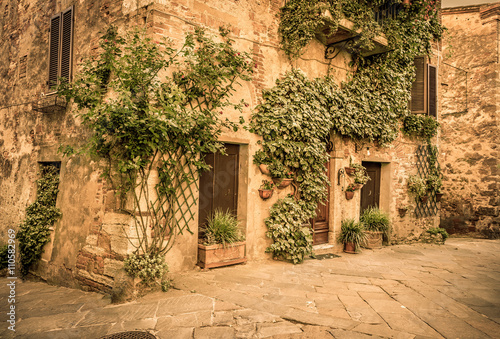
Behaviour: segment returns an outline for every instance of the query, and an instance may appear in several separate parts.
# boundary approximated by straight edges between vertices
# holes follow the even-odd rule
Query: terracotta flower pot
[[[351,176],[355,174],[355,168],[349,167],[345,167],[345,171],[347,175]]]
[[[280,189],[284,188],[288,186],[292,183],[293,179],[294,178],[272,178],[273,181],[277,186]]]
[[[399,208],[398,211],[400,217],[402,218],[406,215],[407,209],[405,208]]]
[[[356,247],[354,243],[345,243],[344,246],[344,252],[354,254],[358,253],[356,251]]]
[[[222,245],[210,245],[206,246],[201,244],[198,245],[198,266],[205,268],[210,268],[231,265],[246,262],[247,260],[245,256],[245,244],[244,240],[243,242],[238,242],[226,245],[226,248]]]
[[[259,196],[264,200],[268,199],[269,198],[273,195],[273,190],[271,190],[259,189]]]
[[[345,191],[345,195],[347,200],[349,200],[353,199],[354,195],[355,192],[353,191]]]
[[[444,193],[437,193],[435,194],[436,202],[440,202]]]
[[[420,196],[420,201],[425,204],[427,202],[428,198],[428,196],[426,195],[421,197]]]
[[[259,167],[260,170],[262,174],[266,175],[270,175],[270,172],[268,168],[268,165],[264,164],[260,164]]]

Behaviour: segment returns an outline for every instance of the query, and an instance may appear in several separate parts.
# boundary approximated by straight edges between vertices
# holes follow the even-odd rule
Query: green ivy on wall
[[[43,252],[43,248],[50,240],[50,228],[61,216],[60,210],[55,206],[58,191],[59,179],[59,173],[57,168],[53,166],[47,166],[43,170],[41,178],[37,180],[37,193],[36,200],[26,208],[26,216],[24,220],[21,224],[16,236],[20,249],[20,255],[21,273],[24,277],[29,271],[30,267],[40,259]]]
[[[304,48],[315,36],[317,29],[327,24],[330,28],[330,34],[335,34],[341,19],[345,18],[353,22],[355,28],[362,31],[358,44],[359,49],[372,49],[374,36],[384,33],[388,40],[389,52],[368,57],[354,53],[352,65],[355,71],[339,87],[331,76],[310,80],[299,70],[293,70],[277,81],[275,87],[263,92],[263,103],[258,106],[252,118],[252,131],[262,136],[262,149],[255,154],[254,162],[267,164],[274,175],[293,170],[298,188],[294,195],[278,201],[271,209],[271,216],[265,220],[268,230],[268,235],[274,242],[267,250],[277,256],[300,263],[305,256],[312,253],[310,230],[305,231],[303,226],[314,216],[317,205],[325,199],[327,181],[325,164],[328,158],[325,151],[325,140],[329,139],[331,133],[357,140],[376,142],[383,146],[391,143],[398,137],[401,121],[405,122],[403,129],[404,133],[428,139],[435,135],[438,123],[411,115],[408,106],[411,88],[415,76],[414,57],[431,53],[431,42],[441,38],[443,28],[439,22],[436,0],[414,0],[411,6],[405,6],[396,18],[388,18],[380,25],[375,20],[374,12],[379,6],[389,2],[384,0],[369,1],[365,0],[288,0],[281,10],[279,31],[282,49],[291,60],[299,58]],[[327,9],[333,18],[326,18],[323,14]],[[396,0],[390,3],[402,3]]]

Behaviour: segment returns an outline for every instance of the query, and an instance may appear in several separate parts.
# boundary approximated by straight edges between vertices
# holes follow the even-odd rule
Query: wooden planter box
[[[382,248],[382,243],[383,239],[382,234],[383,236],[383,232],[375,231],[366,231],[367,238],[364,247],[369,249],[373,249]]]
[[[226,247],[219,245],[210,245],[206,246],[198,243],[198,266],[205,268],[211,268],[224,266],[242,263],[247,261],[245,254],[245,244],[244,240],[243,242],[238,242],[226,245]]]

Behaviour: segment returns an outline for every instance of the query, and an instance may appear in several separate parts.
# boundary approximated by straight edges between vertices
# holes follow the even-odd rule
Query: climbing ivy
[[[50,240],[50,228],[61,216],[60,210],[55,206],[58,191],[59,179],[59,173],[57,168],[53,166],[48,166],[43,169],[42,176],[37,181],[37,195],[35,201],[26,208],[26,216],[24,220],[21,224],[16,236],[19,244],[20,252],[21,275],[25,276],[29,271],[30,267],[40,259],[43,252],[43,248]]]
[[[100,39],[101,52],[97,57],[89,58],[83,63],[81,71],[72,83],[64,83],[58,87],[59,93],[76,104],[81,119],[89,134],[89,140],[77,150],[106,162],[103,175],[121,197],[130,199],[134,210],[126,210],[123,203],[121,211],[129,213],[134,220],[135,230],[131,236],[137,238],[137,242],[130,241],[137,249],[127,262],[130,272],[141,274],[135,263],[161,263],[160,257],[172,248],[177,235],[186,230],[190,232],[188,224],[193,218],[196,206],[191,185],[196,185],[199,171],[208,169],[202,154],[223,151],[223,144],[217,140],[223,131],[229,129],[236,131],[240,122],[230,121],[224,113],[227,109],[241,111],[245,103],[230,100],[239,83],[250,80],[254,66],[249,54],[235,49],[228,29],[221,28],[217,43],[200,28],[187,35],[184,44],[179,50],[175,50],[167,40],[154,41],[143,32],[133,30],[123,38],[113,26]],[[150,179],[157,175],[158,181],[155,186],[150,185]],[[73,151],[71,144],[65,152],[70,155]]]

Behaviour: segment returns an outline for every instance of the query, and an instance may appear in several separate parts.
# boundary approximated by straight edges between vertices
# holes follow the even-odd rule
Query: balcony
[[[32,103],[32,109],[39,112],[44,113],[60,113],[66,110],[67,103],[65,98],[60,97],[56,94],[50,94],[39,99],[39,100]]]

